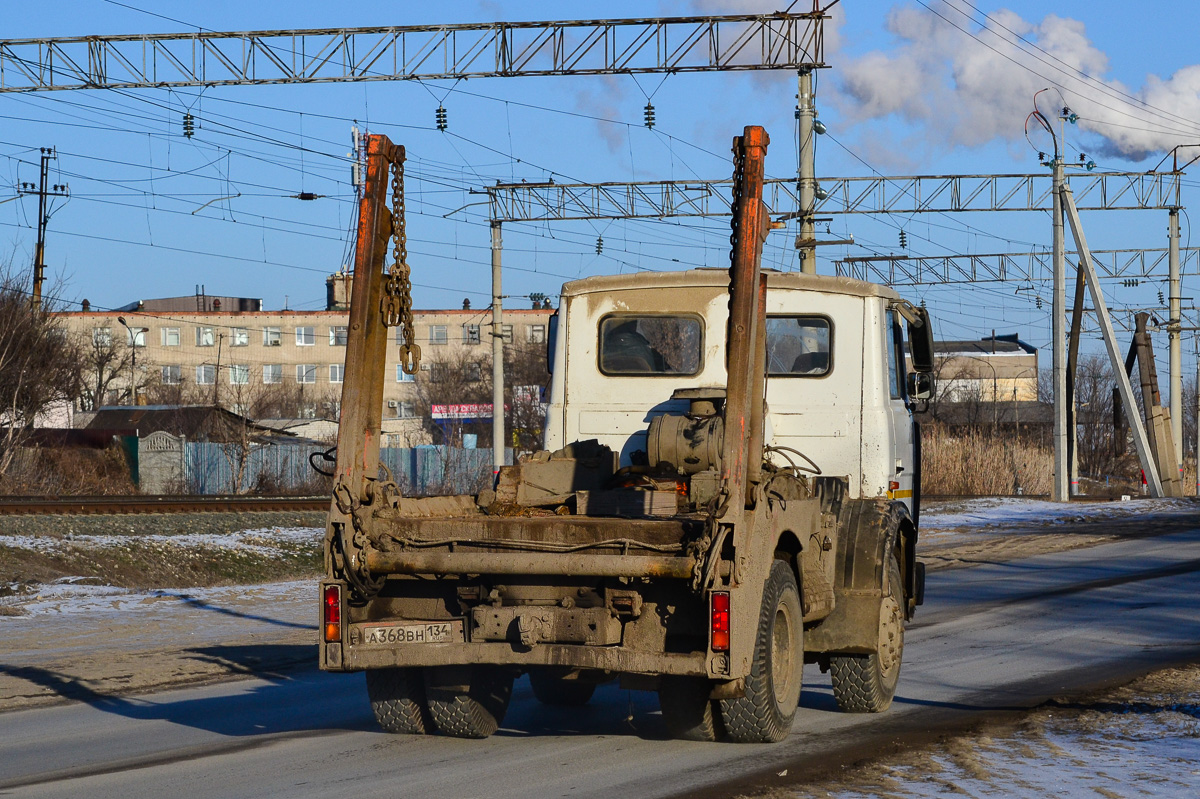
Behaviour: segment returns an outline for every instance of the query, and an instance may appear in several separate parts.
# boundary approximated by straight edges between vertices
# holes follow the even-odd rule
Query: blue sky
[[[352,120],[408,147],[410,257],[419,308],[486,306],[489,292],[489,226],[480,206],[443,216],[480,199],[468,190],[499,180],[613,181],[728,176],[730,138],[748,124],[763,124],[773,136],[767,172],[780,177],[795,173],[794,73],[483,79],[461,82],[341,84],[0,95],[0,201],[12,197],[19,182],[36,180],[37,147],[57,146],[56,181],[70,183],[73,199],[57,208],[50,223],[46,260],[64,298],[109,308],[147,297],[191,294],[199,283],[210,293],[262,297],[267,307],[322,308],[325,276],[345,263],[353,209],[346,156]],[[1191,40],[1200,23],[1200,6],[1173,3],[1170,12],[1109,2],[842,1],[829,31],[828,65],[818,80],[818,108],[832,135],[818,139],[818,175],[1005,173],[1038,171],[1036,154],[1021,134],[1034,91],[1052,78],[1069,85],[1064,99],[1086,119],[1068,131],[1068,154],[1084,150],[1105,169],[1148,170],[1171,145],[1200,140],[1200,74]],[[788,4],[672,0],[643,2],[397,4],[80,1],[27,5],[5,16],[0,38],[182,31],[194,24],[214,31],[769,11]],[[554,295],[565,279],[640,269],[673,269],[727,264],[727,222],[581,222],[505,226],[505,293],[517,308],[532,291]],[[910,219],[839,217],[829,226],[831,239],[854,235],[856,246],[822,248],[818,268],[828,274],[832,257],[897,252],[901,227],[914,254],[1020,252],[1050,245],[1049,217],[1008,213]],[[1040,347],[1049,343],[1048,285],[904,288],[905,295],[928,301],[944,338],[970,338],[1011,331]],[[1165,247],[1166,212],[1084,215],[1090,243],[1096,248]],[[0,256],[22,266],[33,256],[35,200],[0,203]],[[1155,305],[1160,283],[1130,289],[1110,284],[1110,300],[1117,307]],[[981,26],[1020,32],[1044,50],[1038,61],[1014,52]],[[764,255],[770,267],[794,269],[793,231],[773,237]],[[195,138],[182,137],[182,114],[190,109],[200,122]],[[449,113],[449,132],[436,131],[433,113],[441,102]],[[656,128],[641,125],[648,94],[656,108]],[[302,190],[327,196],[311,203],[289,198]],[[1065,64],[1090,73],[1086,81],[1057,69]],[[1182,296],[1196,294],[1189,277]]]

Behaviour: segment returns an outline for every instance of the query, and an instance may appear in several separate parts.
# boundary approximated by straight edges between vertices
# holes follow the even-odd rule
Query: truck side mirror
[[[931,320],[927,309],[920,307],[911,308],[916,319],[906,317],[908,321],[907,328],[911,359],[913,369],[919,373],[931,373],[934,369],[934,337]]]
[[[910,400],[921,401],[927,402],[932,398],[934,385],[934,379],[932,373],[928,372],[912,372],[907,375],[907,392]]]

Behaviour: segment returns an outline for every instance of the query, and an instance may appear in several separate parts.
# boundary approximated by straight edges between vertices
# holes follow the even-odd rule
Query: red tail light
[[[713,592],[711,596],[711,650],[724,652],[729,650],[730,642],[730,596],[728,592]]]
[[[341,588],[336,585],[328,585],[324,588],[323,597],[323,616],[324,638],[325,642],[339,642],[341,638]]]

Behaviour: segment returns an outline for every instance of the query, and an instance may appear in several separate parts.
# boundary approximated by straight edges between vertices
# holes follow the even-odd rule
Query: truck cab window
[[[672,316],[647,316],[616,315],[606,317],[601,321],[599,334],[600,371],[607,375],[694,375],[700,371],[702,339],[700,321],[694,317]]]
[[[829,374],[832,368],[831,325],[829,318],[818,316],[772,316],[767,318],[767,370],[769,376],[801,376],[818,377]]]

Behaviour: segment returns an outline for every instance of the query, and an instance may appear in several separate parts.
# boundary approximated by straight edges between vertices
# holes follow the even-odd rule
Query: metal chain
[[[733,160],[734,164],[731,206],[732,215],[731,220],[731,234],[730,238],[731,248],[730,256],[731,264],[736,256],[739,234],[739,210],[744,198],[742,194],[744,171],[744,162],[745,150],[743,137],[735,137],[733,149]]]
[[[382,311],[385,325],[389,327],[401,326],[403,342],[400,347],[399,357],[401,369],[407,374],[415,374],[419,368],[421,349],[415,341],[410,274],[411,270],[407,262],[407,238],[406,233],[403,160],[392,163],[392,263],[386,282]]]

